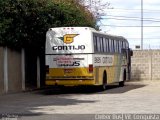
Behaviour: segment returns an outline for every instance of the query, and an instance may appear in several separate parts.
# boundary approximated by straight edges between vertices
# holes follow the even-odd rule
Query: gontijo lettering
[[[85,45],[81,45],[73,46],[75,45],[71,45],[67,46],[53,46],[52,49],[55,50],[84,50],[85,49]]]

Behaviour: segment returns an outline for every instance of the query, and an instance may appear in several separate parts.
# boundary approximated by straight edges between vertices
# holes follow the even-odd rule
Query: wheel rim
[[[106,84],[104,83],[102,87],[103,87],[103,90],[107,89],[106,88]]]
[[[106,73],[104,73],[103,78],[103,84],[102,87],[104,91],[106,88],[106,81],[107,83],[106,77]]]

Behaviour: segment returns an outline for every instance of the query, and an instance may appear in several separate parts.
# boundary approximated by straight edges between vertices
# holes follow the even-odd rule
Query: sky
[[[141,0],[103,0],[103,2],[109,2],[110,4],[111,5],[107,8],[103,10],[106,15],[102,17],[101,22],[98,23],[100,26],[101,31],[104,32],[115,35],[119,35],[124,37],[128,39],[131,48],[134,49],[137,45],[141,46]],[[143,45],[143,49],[160,49],[160,0],[143,0]]]

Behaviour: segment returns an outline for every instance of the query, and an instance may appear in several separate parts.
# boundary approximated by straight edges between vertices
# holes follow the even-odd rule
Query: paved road
[[[132,113],[134,114],[139,113],[160,113],[160,81],[144,81],[142,82],[129,82],[123,87],[119,87],[115,85],[110,86],[104,91],[99,91],[95,89],[88,90],[83,88],[68,88],[68,90],[52,89],[41,90],[29,92],[12,94],[4,95],[0,96],[0,112],[1,114],[0,119],[7,117],[14,118],[18,116],[20,120],[23,118],[25,120],[33,119],[42,120],[48,119],[51,120],[59,120],[60,118],[64,120],[71,120],[69,113],[74,115],[72,115],[72,120],[77,119],[77,114],[86,114],[78,116],[82,118],[88,113],[92,119],[93,115],[91,114],[116,114],[118,113],[122,114]]]

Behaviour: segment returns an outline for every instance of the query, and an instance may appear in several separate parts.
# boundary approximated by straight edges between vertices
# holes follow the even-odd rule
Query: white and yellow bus
[[[51,28],[47,31],[46,38],[46,79],[45,81],[46,85],[58,85],[69,86],[90,85],[101,86],[101,88],[105,89],[107,85],[114,83],[119,83],[120,86],[123,86],[125,81],[130,78],[131,62],[131,55],[132,53],[129,47],[129,43],[124,37],[111,35],[99,32],[92,28],[86,27],[60,27],[56,28]]]

